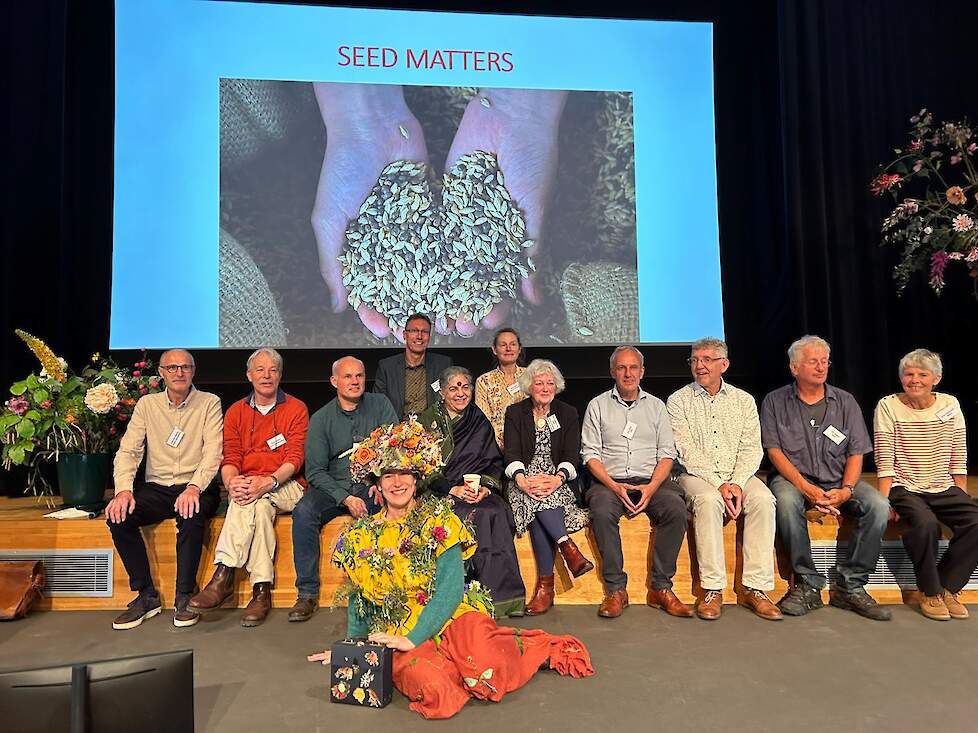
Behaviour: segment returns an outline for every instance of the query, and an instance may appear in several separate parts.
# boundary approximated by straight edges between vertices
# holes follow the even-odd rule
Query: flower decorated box
[[[373,643],[361,638],[336,641],[331,648],[330,702],[379,708],[385,707],[391,701],[393,689],[392,673],[393,651],[382,645]]]

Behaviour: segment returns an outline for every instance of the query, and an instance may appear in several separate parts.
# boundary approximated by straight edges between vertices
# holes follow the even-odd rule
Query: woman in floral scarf
[[[348,574],[348,636],[364,636],[395,650],[393,673],[395,686],[410,700],[410,708],[427,718],[448,718],[460,710],[470,698],[496,701],[526,683],[544,664],[564,675],[579,677],[593,675],[588,652],[576,637],[552,635],[543,631],[498,627],[492,619],[492,597],[477,583],[464,585],[463,561],[474,553],[475,543],[470,530],[456,515],[447,497],[415,498],[417,479],[440,466],[439,442],[412,420],[387,429],[365,441],[362,457],[370,459],[367,466],[351,460],[353,476],[366,469],[379,477],[378,484],[386,508],[377,514],[357,521],[339,538],[332,560]],[[327,664],[331,655],[326,651],[307,658]]]

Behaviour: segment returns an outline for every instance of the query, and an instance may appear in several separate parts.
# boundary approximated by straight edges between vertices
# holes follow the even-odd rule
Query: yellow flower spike
[[[34,354],[49,377],[59,381],[65,381],[66,378],[64,368],[55,354],[43,341],[20,329],[15,329],[15,333],[25,342]]]

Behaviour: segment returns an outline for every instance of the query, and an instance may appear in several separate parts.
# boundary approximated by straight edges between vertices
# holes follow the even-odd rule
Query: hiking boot
[[[933,620],[942,621],[950,620],[951,617],[942,595],[936,596],[922,596],[920,603],[920,611],[926,617]]]
[[[801,580],[796,580],[794,585],[777,604],[783,614],[793,616],[802,616],[813,610],[821,608],[825,605],[821,598],[820,590],[813,587]]]
[[[892,612],[878,604],[862,587],[854,589],[833,589],[830,593],[830,605],[835,607],[852,611],[862,616],[873,620],[884,621],[892,620]]]
[[[315,613],[318,608],[318,599],[299,596],[288,614],[288,622],[303,622],[308,620]]]
[[[150,592],[141,592],[135,599],[128,604],[127,610],[118,616],[113,622],[113,630],[125,630],[137,627],[145,620],[161,613],[162,608],[159,594],[154,590]]]
[[[200,620],[200,615],[191,609],[189,605],[192,595],[189,593],[177,593],[175,601],[175,611],[173,619],[173,625],[179,628],[193,626]]]
[[[951,618],[956,619],[967,619],[969,616],[969,610],[958,600],[958,594],[945,590],[943,594],[943,599],[946,607]]]

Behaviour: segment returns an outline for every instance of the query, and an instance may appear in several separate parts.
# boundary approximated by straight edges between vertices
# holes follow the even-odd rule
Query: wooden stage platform
[[[114,549],[104,516],[93,520],[58,520],[42,517],[51,509],[31,498],[0,498],[0,552],[112,549],[112,595],[103,597],[44,597],[36,606],[42,609],[65,610],[122,609],[133,597],[123,565]],[[645,515],[621,522],[621,532],[632,603],[644,603],[649,566],[651,562],[650,527]],[[580,547],[598,566],[594,572],[573,580],[558,559],[557,604],[599,604],[603,596],[600,574],[600,559],[590,530],[575,537]],[[171,603],[175,576],[175,523],[171,520],[144,530],[153,574],[166,602]],[[296,597],[291,535],[291,516],[281,515],[275,523],[278,546],[273,606],[290,607]],[[330,605],[342,577],[329,559],[338,534],[351,520],[339,519],[324,527],[321,536],[321,604]],[[679,556],[674,590],[683,601],[691,602],[700,594],[691,527]],[[728,523],[724,531],[728,574],[739,592],[742,566],[741,540],[742,524]],[[209,522],[198,580],[202,586],[211,576],[214,550],[224,519],[219,515]],[[812,541],[846,541],[847,527],[826,516],[823,523],[809,523]],[[528,536],[515,542],[528,593],[532,592],[536,573]],[[917,593],[893,587],[868,589],[880,603],[912,602]],[[243,607],[251,596],[246,571],[240,570],[237,583],[237,604]],[[770,594],[777,600],[786,589],[787,570],[779,559],[775,590]],[[978,590],[966,590],[963,595],[965,602],[978,603]],[[884,538],[888,540],[899,540],[899,527],[890,526]],[[978,478],[970,477],[969,492],[978,496]],[[726,603],[736,602],[737,594],[729,588],[723,597]]]

